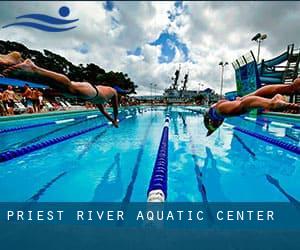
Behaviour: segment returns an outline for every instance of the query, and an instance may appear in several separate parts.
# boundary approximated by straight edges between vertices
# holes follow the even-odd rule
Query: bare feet
[[[116,120],[115,119],[112,123],[116,128],[120,127],[118,125],[118,121]]]
[[[27,59],[23,62],[10,67],[7,69],[3,71],[4,76],[5,75],[8,75],[13,72],[16,71],[23,71],[33,73],[37,67],[30,59]]]
[[[24,61],[19,52],[13,51],[15,52],[12,52],[6,55],[0,55],[0,65],[9,66],[10,66],[21,63]]]
[[[300,93],[300,78],[296,78],[293,82],[292,84],[293,88],[293,92],[296,93]]]
[[[283,96],[279,94],[276,94],[271,100],[271,110],[276,111],[288,111],[292,113],[299,113],[300,111],[300,106],[296,104],[286,102]]]

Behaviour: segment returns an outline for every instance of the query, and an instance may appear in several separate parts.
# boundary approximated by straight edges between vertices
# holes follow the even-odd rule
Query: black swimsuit
[[[99,96],[99,91],[96,86],[97,85],[93,85],[92,83],[88,83],[96,90],[96,95],[94,97],[86,98],[85,99],[85,100],[90,101],[92,101]]]

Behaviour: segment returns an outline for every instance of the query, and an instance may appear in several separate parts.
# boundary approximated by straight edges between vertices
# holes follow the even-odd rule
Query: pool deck
[[[281,118],[294,119],[299,119],[300,121],[300,114],[283,113],[280,112],[266,112],[261,114],[264,116],[265,116],[277,118]]]
[[[4,116],[0,117],[0,122],[7,121],[15,121],[20,120],[37,118],[44,117],[54,116],[70,114],[77,114],[87,112],[96,112],[99,110],[97,109],[81,109],[77,110],[71,110],[59,111],[55,111],[40,113],[26,114],[10,116]]]
[[[10,116],[4,116],[0,117],[0,122],[9,121],[16,121],[20,120],[37,118],[44,117],[55,116],[71,114],[78,114],[88,112],[98,112],[98,109],[87,109],[83,108],[83,109],[70,110],[60,111],[55,111],[40,113],[26,114]],[[278,118],[295,119],[300,119],[300,114],[283,113],[279,112],[266,112],[261,114],[263,116]]]

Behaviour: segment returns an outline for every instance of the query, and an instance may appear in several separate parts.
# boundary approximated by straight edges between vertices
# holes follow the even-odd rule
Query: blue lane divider
[[[243,133],[251,136],[266,142],[272,144],[289,151],[298,154],[300,154],[300,147],[274,138],[251,131],[243,128],[237,127],[232,128]]]
[[[295,129],[300,129],[300,125],[292,123],[287,123],[272,121],[266,118],[264,118],[260,117],[256,118],[245,116],[243,116],[239,117],[245,120],[254,122],[259,125],[262,126],[264,126],[266,124],[272,125],[278,127],[288,128]]]
[[[0,129],[0,134],[17,131],[29,129],[39,127],[53,125],[57,125],[81,120],[85,120],[94,119],[100,116],[101,115],[90,115],[86,116],[82,116],[74,118],[67,119],[54,121],[51,121],[43,123],[27,125],[15,127],[3,129]]]
[[[111,122],[107,122],[100,124],[100,125],[85,129],[75,132],[62,136],[51,139],[38,143],[23,147],[20,148],[15,150],[11,150],[1,153],[0,154],[0,162],[5,162],[23,155],[31,153],[31,152],[39,150],[50,146],[67,140],[78,136],[89,132],[100,128],[105,127],[111,124]],[[124,121],[122,120],[128,119],[132,117],[131,114],[120,119],[119,122]]]
[[[147,193],[148,198],[147,201],[150,202],[163,202],[166,200],[167,196],[167,189],[168,167],[168,147],[169,129],[169,125],[170,119],[168,115],[165,120],[165,123],[162,134],[156,159],[151,178],[149,186]]]

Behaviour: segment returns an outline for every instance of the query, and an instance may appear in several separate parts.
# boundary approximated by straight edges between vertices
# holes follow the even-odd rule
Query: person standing
[[[43,93],[42,92],[38,90],[38,108],[40,113],[43,108]]]
[[[34,112],[39,112],[39,100],[38,91],[37,89],[33,89],[32,92],[31,98],[32,100]]]
[[[4,104],[8,107],[7,108],[8,115],[14,115],[14,106],[16,98],[16,95],[14,91],[12,86],[10,85],[6,88],[8,89],[4,91],[3,100]]]
[[[33,113],[34,112],[33,108],[32,97],[32,91],[27,83],[26,85],[25,83],[24,90],[24,94],[23,92],[22,96],[25,100],[24,106],[25,105],[27,109],[28,114],[29,113]]]
[[[3,97],[4,93],[3,95],[2,90],[0,90],[0,116],[5,116],[7,115],[7,111],[6,107],[3,102]]]

